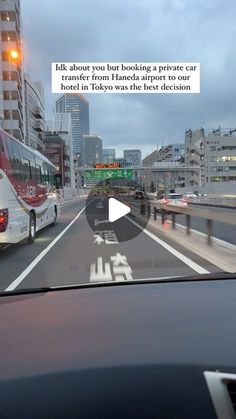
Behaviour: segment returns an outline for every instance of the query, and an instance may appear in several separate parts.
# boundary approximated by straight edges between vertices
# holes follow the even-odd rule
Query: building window
[[[9,91],[3,91],[3,99],[6,100],[11,100],[11,92]]]
[[[236,146],[222,146],[222,150],[236,150]]]
[[[11,118],[11,114],[9,110],[4,110],[4,119],[6,120],[10,120]]]

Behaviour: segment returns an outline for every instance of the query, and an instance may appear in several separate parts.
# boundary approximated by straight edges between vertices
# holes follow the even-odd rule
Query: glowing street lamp
[[[19,54],[17,50],[13,49],[9,51],[9,56],[11,60],[16,61],[19,59]]]

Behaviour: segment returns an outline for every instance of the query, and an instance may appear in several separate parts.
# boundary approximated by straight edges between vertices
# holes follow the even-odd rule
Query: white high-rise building
[[[0,52],[1,56],[0,65],[0,115],[2,128],[10,134],[22,142],[24,142],[24,97],[22,61],[21,27],[20,0],[0,0],[0,29],[1,33],[0,42]]]

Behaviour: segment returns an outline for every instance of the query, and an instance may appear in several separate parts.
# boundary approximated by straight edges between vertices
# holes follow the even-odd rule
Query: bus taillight
[[[1,210],[0,211],[0,232],[5,232],[7,228],[8,222],[8,209],[3,209]]]

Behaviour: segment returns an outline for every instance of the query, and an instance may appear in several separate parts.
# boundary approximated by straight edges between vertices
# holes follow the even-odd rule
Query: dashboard
[[[179,280],[166,282],[118,283],[108,286],[98,285],[79,288],[55,290],[48,292],[1,296],[0,337],[0,418],[51,418],[102,418],[158,418],[162,419],[233,418],[235,411],[228,384],[231,376],[234,389],[236,369],[236,335],[235,331],[236,307],[236,279],[223,280],[183,281]],[[215,403],[211,385],[205,374],[207,371],[214,374],[225,373],[227,378],[220,383],[225,385]],[[219,398],[223,400],[219,408],[216,404]]]

